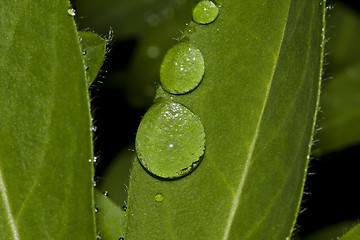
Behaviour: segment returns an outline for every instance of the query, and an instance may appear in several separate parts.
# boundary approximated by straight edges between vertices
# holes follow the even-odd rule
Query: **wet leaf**
[[[2,1],[0,7],[0,69],[1,73],[0,84],[0,211],[0,239],[95,239],[95,219],[93,203],[93,165],[88,161],[93,157],[88,90],[82,56],[75,23],[69,11],[70,7],[68,0],[46,1],[37,1],[24,0],[20,1]]]
[[[188,41],[199,49],[205,60],[205,75],[200,85],[190,93],[182,95],[172,95],[162,92],[161,96],[184,105],[201,119],[206,135],[206,148],[204,157],[198,167],[190,174],[177,180],[164,180],[150,175],[136,160],[131,174],[126,221],[126,239],[145,239],[149,236],[159,239],[285,239],[290,236],[299,207],[310,150],[319,97],[319,85],[322,61],[323,41],[322,35],[324,6],[323,1],[240,1],[215,1],[221,6],[217,20],[207,25],[199,25],[193,22],[185,30],[182,41]]]

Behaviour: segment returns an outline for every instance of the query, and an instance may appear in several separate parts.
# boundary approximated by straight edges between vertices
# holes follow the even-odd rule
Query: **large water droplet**
[[[217,17],[219,13],[219,9],[212,1],[208,0],[203,0],[197,4],[193,10],[193,19],[196,23],[203,24],[208,24],[214,21]]]
[[[159,193],[155,195],[155,200],[158,202],[162,202],[164,198],[162,194],[160,193]]]
[[[187,42],[181,42],[169,50],[166,54],[163,60],[160,71],[160,78],[162,86],[165,90],[173,94],[183,94],[188,92],[196,88],[200,83],[203,77],[205,69],[204,59],[200,51],[191,44]]]
[[[162,99],[155,102],[146,113],[139,126],[136,138],[136,151],[138,159],[145,169],[154,175],[163,178],[173,179],[187,175],[198,166],[205,151],[205,134],[203,126],[199,118],[187,108],[181,104]]]

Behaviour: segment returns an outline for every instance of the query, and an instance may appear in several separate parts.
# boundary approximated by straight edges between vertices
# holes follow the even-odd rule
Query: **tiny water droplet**
[[[159,193],[155,195],[155,200],[158,202],[162,202],[164,199],[163,195],[160,193]]]
[[[120,237],[119,240],[124,240],[124,238],[122,237]]]
[[[71,8],[72,9],[68,9],[68,11],[67,11],[70,16],[75,16],[76,14],[76,10]]]
[[[89,70],[89,66],[85,66],[85,69],[86,71]]]
[[[95,182],[93,182],[93,186],[96,187],[97,185],[97,183]]]
[[[93,162],[96,163],[98,158],[96,157],[94,157]]]
[[[92,159],[89,159],[88,162],[91,163],[92,161]]]
[[[108,196],[109,195],[107,191],[106,190],[103,194],[106,196]]]
[[[94,209],[95,213],[98,213],[98,208],[95,207],[95,211]]]
[[[97,128],[97,127],[93,125],[90,127],[90,131],[96,132]]]
[[[163,89],[173,94],[183,94],[191,91],[197,87],[202,80],[204,74],[205,68],[204,60],[200,50],[199,50],[191,44],[187,42],[181,42],[170,49],[166,54],[163,60],[160,70],[160,79]]]
[[[127,207],[125,205],[123,207],[122,205],[122,209],[125,213],[127,209]]]
[[[102,239],[101,235],[99,234],[97,234],[97,239]]]
[[[193,19],[196,23],[203,24],[208,24],[214,21],[217,17],[219,13],[219,9],[212,1],[208,0],[203,0],[197,4],[193,10]]]
[[[139,126],[136,138],[136,151],[138,159],[143,166],[151,173],[159,177],[171,179],[177,178],[185,176],[195,169],[199,164],[204,153],[205,149],[205,134],[203,126],[199,118],[187,108],[181,104],[159,98],[150,108],[143,118]]]
[[[86,55],[86,51],[84,49],[82,52],[83,55]]]

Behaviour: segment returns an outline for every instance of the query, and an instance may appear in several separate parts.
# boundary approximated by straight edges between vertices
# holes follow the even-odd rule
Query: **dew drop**
[[[187,175],[199,165],[205,150],[205,134],[203,126],[199,118],[187,108],[181,104],[159,98],[150,108],[143,118],[139,126],[136,138],[136,151],[138,159],[144,168],[154,175],[163,178],[172,179],[181,177]]]
[[[85,66],[85,70],[88,71],[89,70],[89,66]]]
[[[212,1],[208,0],[203,0],[197,4],[193,10],[193,19],[196,23],[203,24],[208,24],[214,21],[217,17],[219,13],[219,9]]]
[[[169,50],[166,54],[163,60],[160,70],[160,79],[163,89],[173,94],[183,94],[191,91],[197,87],[200,83],[203,77],[205,69],[204,59],[200,51],[191,44],[187,42],[181,42]]]
[[[72,9],[68,9],[68,11],[67,11],[70,16],[75,16],[76,14],[76,10],[71,8]]]
[[[94,209],[95,213],[98,213],[98,208],[95,207],[95,211]]]
[[[82,52],[83,55],[86,55],[86,51],[84,49]]]
[[[108,195],[109,195],[107,191],[106,191],[102,194],[104,194],[104,196],[108,197]]]
[[[119,240],[124,240],[124,238],[122,237],[120,237]]]
[[[160,202],[162,202],[164,198],[162,194],[160,193],[159,193],[155,195],[155,201]]]

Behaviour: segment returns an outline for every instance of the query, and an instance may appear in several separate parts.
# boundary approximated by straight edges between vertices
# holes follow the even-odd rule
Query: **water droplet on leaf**
[[[164,198],[162,194],[160,193],[159,193],[155,195],[155,200],[158,202],[162,202]]]
[[[198,166],[205,151],[205,134],[203,126],[199,118],[187,108],[183,105],[162,99],[155,102],[150,108],[143,118],[138,129],[136,140],[136,150],[137,156],[141,164],[152,174],[162,178],[175,179],[187,175]]]
[[[75,16],[76,14],[76,10],[74,9],[68,9],[68,11],[67,11],[70,16]]]
[[[98,213],[98,208],[95,207],[95,211],[94,209],[95,213]]]
[[[106,196],[108,196],[109,195],[107,191],[106,190],[103,194]]]
[[[203,0],[197,4],[193,10],[193,19],[196,23],[203,24],[208,24],[214,21],[217,17],[219,13],[219,9],[212,1],[208,0]]]
[[[205,69],[204,59],[200,51],[191,44],[187,42],[181,42],[169,50],[166,54],[163,60],[160,71],[160,78],[162,86],[165,90],[173,94],[183,94],[193,90],[199,85],[203,77]]]

